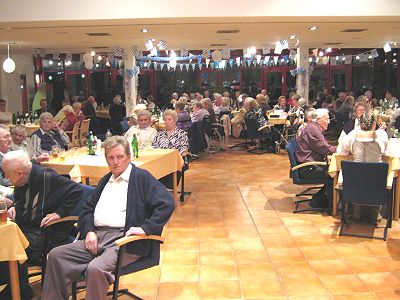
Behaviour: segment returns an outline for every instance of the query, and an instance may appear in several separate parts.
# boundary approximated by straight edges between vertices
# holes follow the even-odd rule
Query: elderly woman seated
[[[175,110],[177,114],[178,118],[177,123],[177,127],[182,130],[187,131],[189,130],[192,124],[192,122],[191,118],[189,114],[185,109],[185,103],[179,100],[175,105]]]
[[[34,151],[34,155],[39,156],[44,153],[50,153],[52,149],[52,146],[58,146],[62,149],[66,149],[69,142],[69,139],[67,135],[59,126],[54,120],[54,118],[51,114],[46,112],[41,115],[39,119],[40,123],[40,128],[32,134],[32,140]]]
[[[157,130],[151,127],[150,128],[151,122],[151,115],[149,111],[145,110],[140,110],[135,113],[135,117],[131,117],[137,121],[138,125],[132,126],[124,135],[131,144],[133,136],[135,134],[139,135],[138,136],[138,142],[144,147],[151,146],[157,134]]]
[[[163,115],[163,119],[165,123],[166,130],[158,132],[153,142],[152,146],[155,148],[169,149],[174,148],[178,150],[182,154],[188,150],[189,146],[188,136],[187,136],[186,132],[176,127],[176,123],[178,118],[177,113],[173,110],[166,110]]]
[[[200,102],[196,102],[193,104],[193,108],[192,123],[198,122],[203,120],[204,116],[210,116],[210,113],[204,108],[202,103]]]
[[[376,122],[373,117],[371,111],[367,110],[359,119],[359,123],[360,129],[353,129],[348,135],[341,139],[337,148],[337,153],[341,155],[348,155],[352,153],[354,161],[361,162],[382,162],[382,157],[388,151],[388,136],[385,130],[381,128],[376,131]],[[379,214],[380,209],[378,208],[366,206],[355,206],[353,216],[356,220],[360,220],[375,223],[382,218]]]
[[[82,109],[82,104],[79,102],[74,102],[72,106],[73,106],[73,109],[76,116],[79,122],[81,122],[86,119],[86,117],[83,113],[81,109]]]
[[[65,131],[72,131],[75,124],[76,123],[78,122],[78,119],[74,112],[74,110],[72,106],[71,105],[67,105],[63,107],[62,110],[64,113],[65,118],[61,121],[60,126],[60,128]]]
[[[257,123],[259,128],[265,125],[267,125],[267,121],[265,117],[263,116],[261,111],[259,110],[259,106],[257,102],[254,98],[248,97],[245,101],[244,106],[246,110],[245,117],[245,119],[253,119],[257,120]]]
[[[34,153],[33,146],[31,140],[26,136],[28,136],[28,132],[25,126],[23,125],[16,125],[15,127],[11,129],[12,136],[11,149],[14,150],[23,150],[27,152],[30,158],[34,158]]]

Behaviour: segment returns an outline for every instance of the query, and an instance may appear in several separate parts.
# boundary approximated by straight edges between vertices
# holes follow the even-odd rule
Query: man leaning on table
[[[301,163],[317,161],[325,161],[326,156],[336,152],[336,147],[329,144],[324,137],[323,132],[326,131],[330,122],[328,109],[320,108],[315,110],[315,119],[305,127],[297,138],[298,146],[296,150],[296,155],[299,162]],[[301,177],[306,178],[326,178],[325,186],[314,196],[310,204],[312,207],[327,208],[329,203],[331,189],[329,187],[330,181],[327,175],[327,167],[317,166],[310,166],[301,170]]]
[[[97,300],[106,299],[106,295],[109,285],[115,280],[112,272],[115,268],[117,259],[117,247],[114,242],[120,237],[132,235],[148,235],[155,234],[160,235],[163,227],[169,219],[174,209],[174,200],[169,192],[150,173],[131,164],[130,145],[124,137],[114,136],[105,141],[105,157],[111,172],[101,179],[91,198],[84,206],[80,215],[78,224],[80,233],[84,239],[71,244],[61,246],[54,249],[49,253],[44,283],[42,293],[42,300],[57,300],[68,299],[70,284],[84,274],[86,278],[86,300]],[[130,255],[124,257],[123,266],[148,255],[150,251],[151,241],[144,241],[139,244],[135,243],[129,250]]]

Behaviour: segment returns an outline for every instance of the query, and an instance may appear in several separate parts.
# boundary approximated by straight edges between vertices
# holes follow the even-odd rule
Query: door
[[[296,91],[296,78],[290,74],[290,70],[295,68],[292,66],[282,66],[278,67],[272,67],[264,69],[263,83],[263,88],[266,88],[271,102],[276,103],[279,96],[284,96],[288,97],[289,93]]]

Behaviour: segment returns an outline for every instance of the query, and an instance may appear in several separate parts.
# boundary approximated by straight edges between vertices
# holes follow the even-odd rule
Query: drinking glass
[[[0,203],[0,223],[5,223],[7,220],[7,204],[5,199],[2,194],[1,196]]]
[[[60,149],[59,145],[53,145],[51,148],[52,157],[55,158],[57,158],[59,155]]]

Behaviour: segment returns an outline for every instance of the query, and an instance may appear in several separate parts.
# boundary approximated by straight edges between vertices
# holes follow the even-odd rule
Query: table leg
[[[173,172],[173,194],[174,200],[177,196],[177,172],[175,172],[177,171]]]
[[[20,289],[19,285],[18,266],[18,262],[16,261],[9,261],[10,282],[11,286],[12,300],[20,300]]]
[[[400,174],[398,174],[397,178],[396,176],[395,188],[393,198],[394,198],[393,209],[393,220],[399,220],[400,210]]]
[[[335,216],[337,215],[338,195],[338,193],[336,189],[335,188],[338,182],[338,173],[339,175],[338,171],[333,178],[333,208],[332,215]]]

